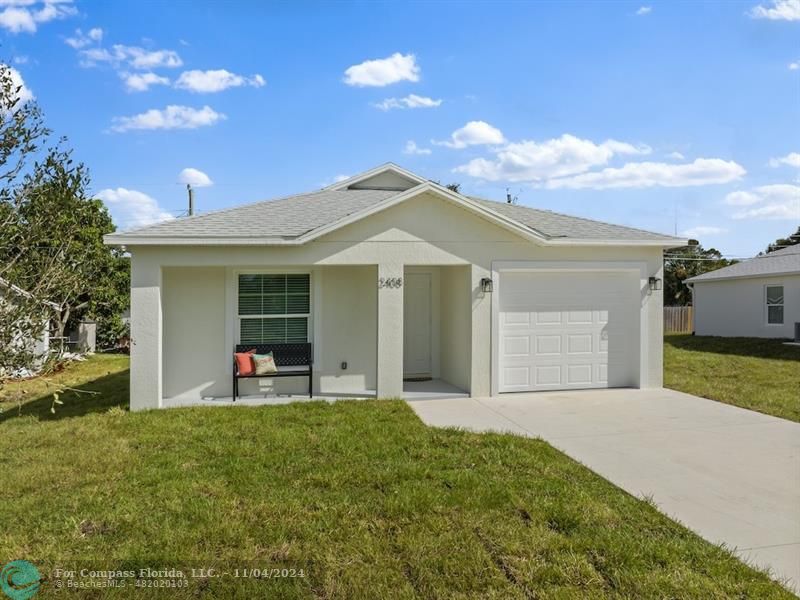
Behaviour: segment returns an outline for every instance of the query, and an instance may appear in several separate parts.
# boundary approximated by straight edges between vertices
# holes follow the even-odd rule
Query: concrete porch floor
[[[163,398],[163,408],[174,408],[194,406],[259,406],[280,405],[295,402],[324,401],[332,402],[341,399],[367,399],[376,397],[376,390],[356,390],[349,393],[328,393],[316,394],[311,398],[304,394],[270,395],[258,394],[254,395],[240,396],[234,404],[231,396],[207,398],[199,399],[195,397],[183,397]],[[407,400],[426,400],[468,398],[469,394],[445,381],[437,379],[426,381],[404,381],[402,399]]]

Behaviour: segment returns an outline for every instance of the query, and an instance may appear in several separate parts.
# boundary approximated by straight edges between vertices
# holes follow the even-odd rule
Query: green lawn
[[[670,388],[794,421],[800,422],[800,347],[786,346],[779,340],[748,338],[729,338],[683,335],[667,335],[665,339],[664,370],[664,386]]]
[[[649,504],[630,496],[542,441],[498,434],[477,434],[425,427],[403,401],[316,402],[257,408],[200,408],[128,414],[126,361],[123,357],[99,356],[58,376],[65,384],[103,391],[99,396],[77,398],[68,393],[54,416],[42,383],[24,383],[29,401],[20,411],[6,405],[0,421],[0,561],[23,558],[33,561],[47,574],[56,566],[67,568],[215,567],[219,569],[278,567],[304,569],[305,577],[277,579],[198,578],[187,589],[163,591],[162,597],[389,598],[792,598],[781,586],[660,514]],[[109,589],[90,597],[136,597],[130,589]],[[53,581],[44,583],[38,598],[53,595]]]

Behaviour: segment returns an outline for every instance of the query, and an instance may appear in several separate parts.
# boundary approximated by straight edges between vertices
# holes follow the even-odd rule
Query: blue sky
[[[44,110],[49,127],[68,138],[77,158],[90,166],[93,192],[106,201],[118,225],[125,227],[177,214],[186,208],[185,177],[197,184],[197,206],[202,211],[310,190],[389,160],[442,183],[461,182],[463,192],[503,200],[508,186],[519,203],[669,233],[686,233],[732,256],[750,256],[800,225],[800,0],[730,2],[398,3],[116,2],[5,0],[0,5],[1,58],[11,64]]]

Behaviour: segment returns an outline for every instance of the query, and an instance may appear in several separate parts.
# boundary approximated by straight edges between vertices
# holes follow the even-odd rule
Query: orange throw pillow
[[[255,367],[253,357],[256,349],[252,349],[245,352],[235,353],[235,358],[237,365],[238,375],[251,375],[255,373]]]

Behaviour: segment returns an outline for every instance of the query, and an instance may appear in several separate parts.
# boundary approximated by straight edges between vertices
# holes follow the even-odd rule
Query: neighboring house
[[[131,408],[158,408],[171,398],[230,397],[233,345],[273,341],[310,341],[314,345],[314,394],[402,397],[405,379],[432,379],[431,386],[443,384],[477,397],[505,392],[614,387],[660,387],[662,383],[662,251],[688,244],[685,239],[461,195],[389,163],[318,191],[175,220],[106,236],[106,243],[124,246],[132,256],[131,323]],[[305,379],[242,380],[241,394],[304,391]]]
[[[737,337],[794,338],[796,323],[800,322],[800,245],[795,245],[687,279],[686,283],[692,288],[694,309],[695,333],[701,335]]]
[[[21,349],[23,344],[26,348],[26,352],[30,352],[37,357],[43,357],[48,354],[50,347],[50,325],[49,312],[58,308],[56,304],[45,301],[42,306],[40,333],[35,339],[28,338],[27,333],[17,329],[17,324],[13,323],[11,332],[12,342],[12,348]],[[32,298],[32,295],[28,292],[0,277],[0,312],[6,306],[16,302],[19,297]]]

